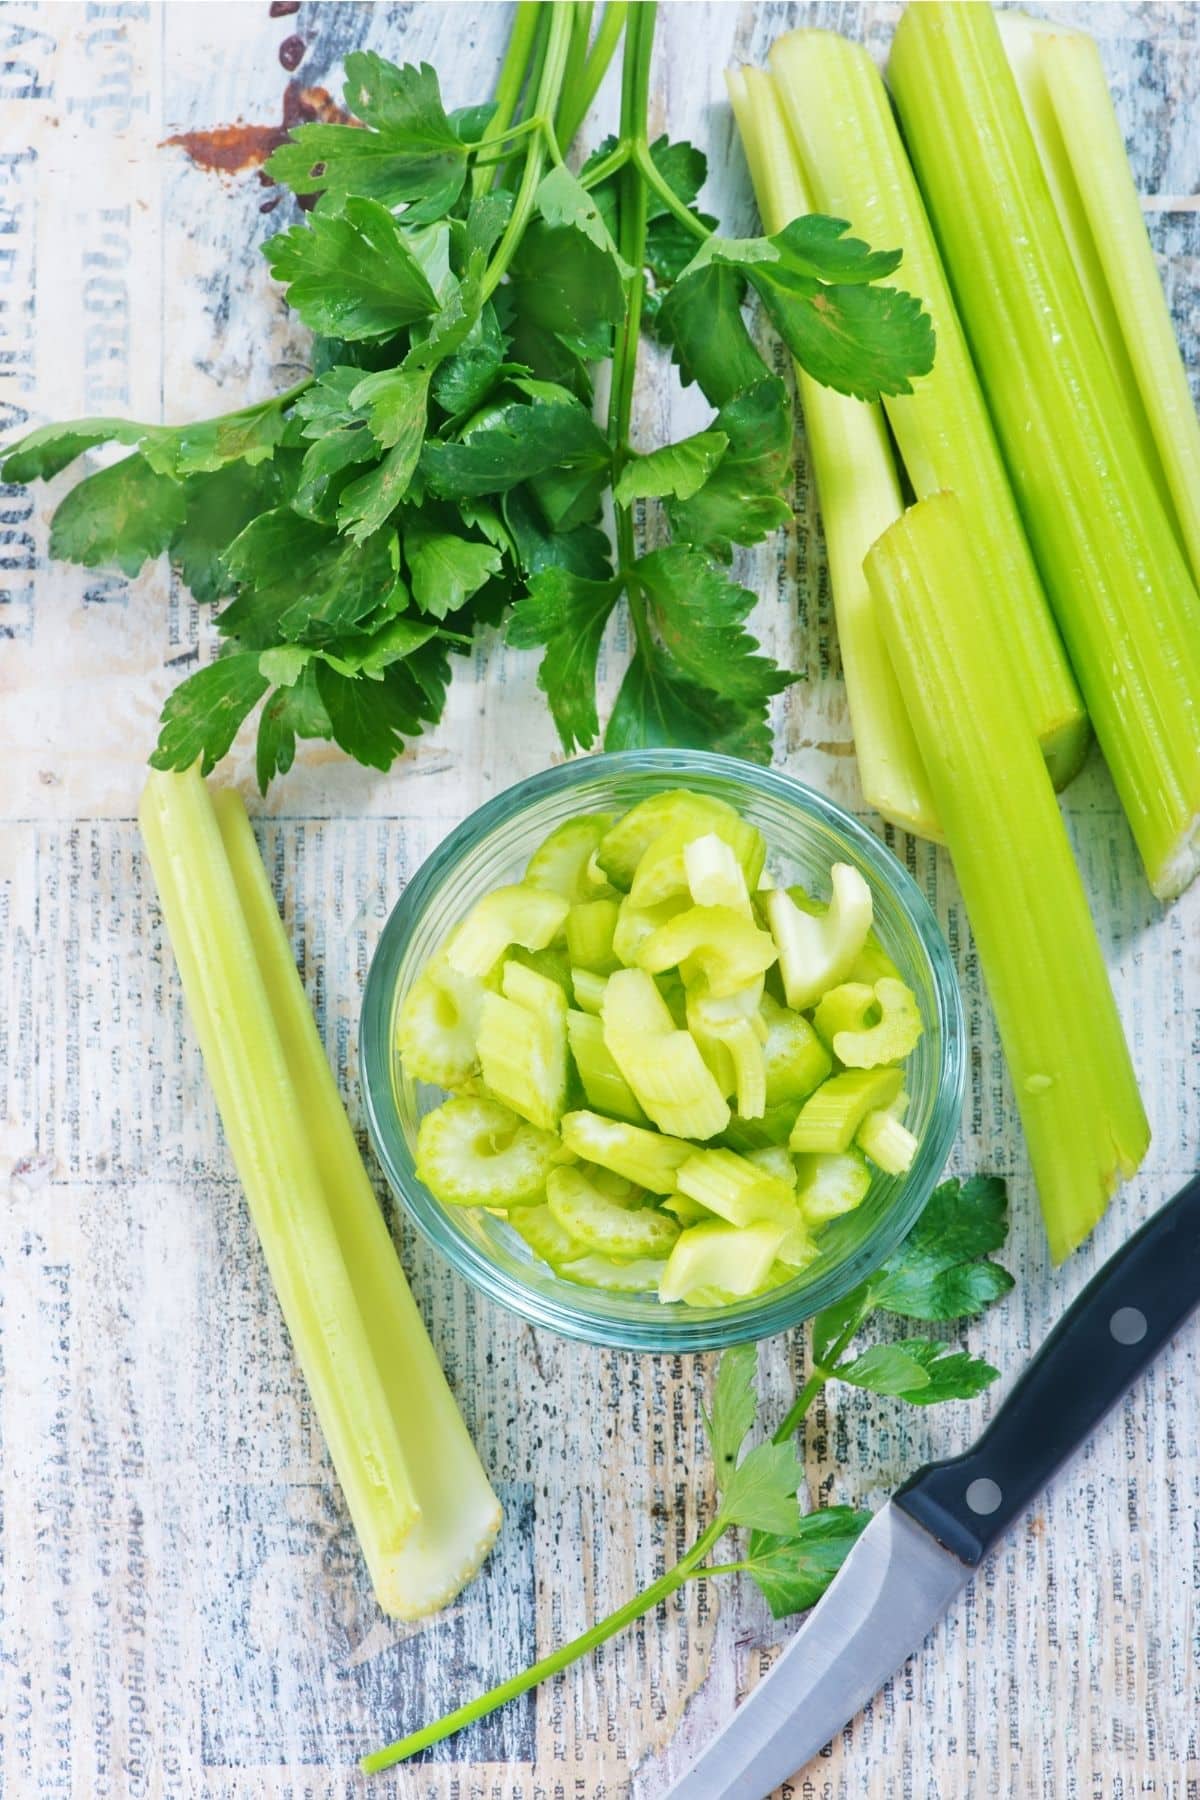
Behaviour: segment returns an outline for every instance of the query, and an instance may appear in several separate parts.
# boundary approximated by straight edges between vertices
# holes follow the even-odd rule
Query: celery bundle
[[[943,250],[980,374],[1041,569],[1104,753],[1156,896],[1173,898],[1200,869],[1200,598],[1154,475],[1127,424],[1129,400],[1110,364],[1068,246],[990,6],[931,2],[908,9],[896,33],[888,71],[911,153]],[[1093,160],[1093,126],[1067,103],[1056,114],[1074,171]],[[1137,312],[1122,319],[1122,334],[1138,377],[1153,390],[1159,379],[1150,351],[1139,368],[1140,339],[1162,343]],[[1092,210],[1109,207],[1110,187],[1099,169]],[[1191,472],[1171,465],[1179,492],[1191,492]],[[1163,443],[1168,403],[1166,391],[1155,411]],[[1098,218],[1097,245],[1107,243],[1108,216]],[[1148,320],[1162,315],[1157,281]],[[1125,177],[1115,188],[1129,211]]]
[[[983,965],[1034,1168],[1052,1253],[1058,1261],[1078,1245],[1101,1216],[1113,1187],[1137,1168],[1149,1142],[1149,1131],[1101,952],[1054,794],[1032,734],[1019,726],[1018,699],[983,592],[988,577],[976,551],[965,508],[948,493],[918,504],[884,534],[867,557],[867,569],[932,788]]]
[[[476,1571],[499,1529],[500,1512],[410,1293],[339,1097],[242,803],[233,791],[211,797],[195,768],[185,774],[151,774],[138,814],[183,987],[227,1136],[296,1352],[382,1609],[400,1618],[418,1618],[451,1600]]]
[[[907,473],[918,498],[949,488],[960,495],[988,576],[980,600],[1001,627],[997,637],[1022,711],[1040,738],[1055,784],[1061,787],[1077,770],[1087,745],[1087,723],[1025,534],[926,213],[896,127],[884,85],[866,49],[825,31],[800,30],[778,39],[770,53],[771,74],[798,148],[807,188],[823,211],[842,217],[871,242],[902,246],[901,276],[930,312],[936,336],[935,366],[904,396],[885,397],[884,405]]]

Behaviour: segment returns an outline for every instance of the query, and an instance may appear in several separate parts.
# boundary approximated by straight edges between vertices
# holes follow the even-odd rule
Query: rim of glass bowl
[[[932,910],[915,882],[886,846],[844,809],[788,774],[709,752],[649,750],[596,754],[554,766],[493,796],[453,830],[411,878],[385,924],[366,977],[360,1025],[360,1068],[370,1138],[396,1197],[423,1236],[475,1287],[530,1322],[586,1342],[652,1352],[693,1352],[769,1336],[790,1329],[843,1296],[885,1261],[914,1223],[944,1166],[957,1131],[964,1088],[964,1021],[951,955]],[[454,1228],[449,1215],[416,1177],[393,1089],[395,989],[409,944],[425,913],[460,860],[529,807],[555,793],[653,777],[660,788],[663,776],[740,783],[793,808],[834,835],[874,886],[890,894],[929,964],[941,1049],[937,1091],[916,1158],[871,1235],[831,1268],[759,1296],[718,1308],[666,1307],[651,1297],[614,1294],[561,1281],[562,1294],[529,1287]]]

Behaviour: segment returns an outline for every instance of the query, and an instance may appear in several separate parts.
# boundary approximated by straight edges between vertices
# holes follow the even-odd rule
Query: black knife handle
[[[976,1566],[1000,1537],[1016,1522],[1061,1464],[1088,1439],[1094,1429],[1200,1303],[1200,1173],[1156,1212],[1095,1275],[1058,1323],[974,1446],[961,1456],[924,1467],[898,1490],[893,1502],[966,1564]]]

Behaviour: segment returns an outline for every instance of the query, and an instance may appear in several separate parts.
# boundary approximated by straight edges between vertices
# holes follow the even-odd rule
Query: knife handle
[[[1200,1303],[1200,1173],[1157,1211],[1092,1278],[1047,1338],[975,1445],[961,1456],[924,1467],[898,1490],[893,1502],[967,1565],[975,1566],[1017,1520],[1063,1462],[1078,1448]]]

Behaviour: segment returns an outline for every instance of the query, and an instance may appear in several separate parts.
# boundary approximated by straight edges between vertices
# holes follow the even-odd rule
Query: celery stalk
[[[990,7],[930,1],[907,11],[895,36],[889,71],[907,138],[944,249],[983,381],[1047,585],[1099,739],[1156,896],[1176,895],[1200,869],[1200,598],[1143,458],[1128,446],[1121,393],[1100,343],[1052,201]]]
[[[1101,951],[1051,785],[1032,736],[1023,726],[1012,676],[1000,652],[999,631],[982,601],[989,574],[975,552],[968,515],[954,495],[940,495],[917,505],[883,535],[867,557],[867,570],[930,780],[990,993],[1029,1148],[1052,1254],[1059,1261],[1082,1241],[1102,1214],[1113,1187],[1136,1170],[1148,1145],[1149,1131]]]
[[[811,378],[795,364],[810,460],[817,486],[855,752],[864,798],[884,819],[918,836],[941,838],[929,786],[876,616],[861,562],[871,544],[903,511],[901,490],[882,408],[845,397]],[[746,68],[727,72],[726,81],[764,227],[772,234],[813,209],[775,85],[765,71]]]
[[[451,1599],[478,1566],[498,1529],[499,1513],[410,1296],[333,1082],[240,801],[222,797],[217,813],[197,772],[150,775],[139,815],[184,990],[232,1151],[285,1317],[382,1608],[400,1617],[418,1617]]]
[[[1066,155],[1081,200],[1148,423],[1194,580],[1200,581],[1200,425],[1109,91],[1097,45],[1085,34],[1056,32],[1037,35],[1036,59],[1052,105]]]
[[[981,597],[1001,627],[998,638],[1024,712],[1036,730],[1056,785],[1063,786],[1078,769],[1088,744],[1086,719],[1017,509],[929,222],[878,71],[865,48],[825,31],[800,29],[778,40],[770,53],[771,70],[796,142],[810,191],[822,211],[849,220],[855,231],[873,245],[904,249],[896,282],[922,298],[934,322],[937,344],[933,370],[915,384],[913,394],[884,401],[902,461],[919,498],[948,488],[960,494],[989,577]]]

